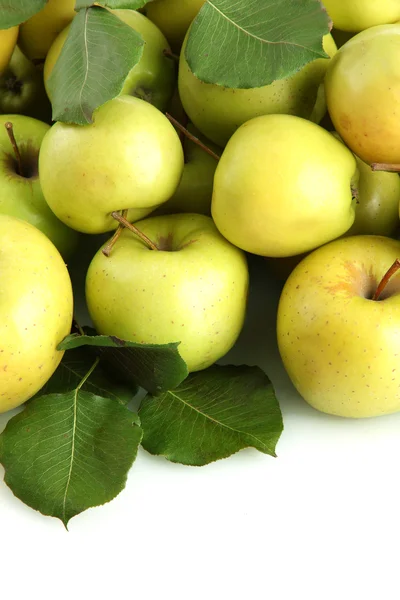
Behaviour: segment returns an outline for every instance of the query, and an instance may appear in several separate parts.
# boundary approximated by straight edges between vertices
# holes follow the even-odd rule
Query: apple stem
[[[119,222],[117,229],[114,234],[110,241],[107,244],[102,250],[102,253],[107,257],[109,257],[112,249],[119,238],[124,228],[124,226],[120,223]],[[122,211],[122,215],[125,219],[127,218],[128,210],[126,209]]]
[[[166,116],[172,124],[176,127],[189,139],[200,147],[211,156],[218,161],[220,160],[220,156],[214,152],[198,138],[191,133],[180,123],[173,117],[168,113],[166,113]]]
[[[166,47],[163,51],[164,56],[178,63],[179,61],[179,56],[171,51],[171,49],[167,48]]]
[[[9,139],[13,148],[14,153],[17,163],[17,171],[18,175],[23,176],[23,169],[21,156],[15,137],[13,129],[13,124],[8,121],[5,125]]]
[[[391,278],[400,268],[400,260],[396,258],[396,259],[389,269],[387,271],[380,282],[372,298],[374,301],[378,300],[381,294],[385,288]]]
[[[400,164],[380,163],[373,163],[370,165],[372,171],[377,171],[396,172],[400,172]]]
[[[120,225],[119,229],[120,231],[117,230],[112,239],[108,245],[112,247],[121,234],[123,228],[125,228],[136,234],[151,250],[159,250],[159,248],[142,232],[134,225],[128,221],[126,217],[128,211],[123,211],[122,215],[116,211],[115,211],[110,214],[114,219],[118,221]],[[104,250],[107,250],[107,246],[103,251],[105,254]]]

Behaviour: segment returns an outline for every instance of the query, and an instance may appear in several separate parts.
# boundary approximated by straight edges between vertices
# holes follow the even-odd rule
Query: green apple
[[[17,41],[19,28],[17,27],[13,27],[11,28],[2,30],[0,28],[0,76],[8,65],[15,47]]]
[[[283,289],[278,307],[277,326],[278,346],[284,365],[291,380],[304,399],[316,409],[331,414],[346,417],[368,417],[391,413],[400,410],[400,371],[398,367],[400,352],[400,274],[394,275],[377,301],[373,299],[377,286],[400,253],[400,242],[383,236],[354,236],[334,241],[314,251],[297,266],[289,277]]]
[[[198,13],[206,0],[155,0],[146,5],[146,14],[160,29],[166,37],[175,51],[179,51],[187,31],[191,23]]]
[[[31,60],[44,60],[53,42],[59,33],[71,22],[75,15],[75,8],[76,0],[48,0],[46,6],[20,26],[18,41],[19,46],[27,57]]]
[[[0,214],[5,214],[20,218],[30,223],[39,229],[50,239],[65,258],[71,255],[76,246],[77,238],[77,233],[69,228],[56,217],[47,204],[42,193],[38,172],[38,157],[42,141],[50,126],[40,121],[23,115],[0,115]],[[21,160],[21,169],[5,126],[6,122],[11,122],[13,126],[13,132]]]
[[[222,155],[215,173],[212,203],[212,215],[218,229],[231,243],[251,253],[273,257],[293,256],[313,249],[341,235],[352,226],[355,215],[355,202],[352,196],[352,185],[356,172],[356,162],[352,153],[328,132],[316,124],[301,118],[289,115],[266,115],[252,119],[244,124],[233,134]]]
[[[177,188],[182,175],[184,163],[183,149],[178,135],[166,116],[149,103],[131,96],[120,96],[99,107],[94,114],[94,123],[85,127],[58,122],[45,134],[39,156],[39,168],[41,184],[45,199],[58,218],[71,227],[84,233],[103,233],[116,228],[116,222],[111,216],[111,212],[129,209],[128,219],[133,222],[145,216],[171,197]]]
[[[8,66],[0,77],[0,114],[22,114],[33,117],[46,122],[51,122],[51,105],[47,97],[43,82],[43,75],[39,67],[37,67],[30,61],[25,56],[17,45],[14,51]]]
[[[358,181],[353,183],[353,192],[356,198],[355,217],[354,223],[344,235],[369,234],[373,235],[392,236],[398,228],[399,224],[400,190],[400,178],[397,173],[373,171],[369,166],[354,154],[357,163]],[[336,139],[342,141],[337,132],[332,132]]]
[[[177,189],[171,198],[157,209],[154,214],[195,213],[207,215],[211,215],[211,201],[212,197],[214,176],[218,161],[198,145],[186,137],[184,137],[183,144],[185,163],[181,180]],[[209,148],[218,155],[222,150],[213,144],[198,132],[190,122],[187,126],[188,131],[198,138]]]
[[[151,251],[142,240],[128,230],[124,230],[108,258],[99,250],[89,268],[86,281],[86,299],[91,319],[99,333],[142,343],[157,344],[180,342],[179,351],[188,366],[189,371],[196,371],[206,368],[225,355],[235,342],[242,328],[245,316],[248,287],[248,272],[245,254],[225,240],[218,232],[211,218],[203,215],[182,214],[151,217],[135,224],[159,249]]]
[[[317,59],[308,64],[296,74],[289,78],[278,80],[267,86],[250,89],[232,89],[202,82],[191,72],[185,57],[186,40],[180,56],[178,80],[180,97],[184,108],[190,120],[205,136],[220,146],[224,146],[237,128],[245,122],[257,116],[276,113],[291,114],[319,122],[326,110],[322,84],[330,59]],[[337,51],[333,37],[329,34],[323,38],[324,49],[330,57]]]
[[[159,29],[148,18],[134,10],[121,9],[111,11],[124,22],[135,30],[140,33],[145,43],[141,59],[130,71],[125,81],[121,94],[135,96],[147,101],[164,111],[173,93],[176,78],[174,61],[164,55],[164,50],[170,49],[167,41]],[[47,55],[44,68],[44,79],[47,92],[50,99],[52,95],[48,83],[49,78],[62,49],[69,31],[68,25],[58,36],[52,45]]]
[[[331,60],[325,77],[325,88],[328,110],[334,126],[349,148],[364,161],[368,163],[400,163],[400,24],[373,27],[354,36],[343,46]]]
[[[50,240],[39,230],[28,223],[11,216],[0,214],[0,233],[1,241],[0,268],[2,275],[0,322],[0,412],[5,412],[25,402],[42,388],[54,372],[61,360],[63,353],[57,350],[57,346],[71,330],[73,306],[72,288],[67,269],[62,258]]]
[[[333,22],[334,27],[346,32],[359,32],[377,25],[393,23],[400,19],[400,4],[398,0],[352,0],[348,1],[340,0],[323,0],[323,3]]]

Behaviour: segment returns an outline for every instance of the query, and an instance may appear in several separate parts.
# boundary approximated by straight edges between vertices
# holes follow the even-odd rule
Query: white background
[[[263,367],[275,385],[284,416],[285,430],[278,445],[276,460],[250,449],[204,468],[194,468],[171,464],[142,450],[130,473],[126,489],[117,499],[105,506],[89,510],[71,520],[68,534],[59,520],[43,516],[22,504],[4,484],[0,483],[0,597],[9,599],[38,598],[44,600],[83,599],[193,600],[280,599],[334,600],[399,599],[400,475],[400,415],[355,421],[326,416],[309,407],[294,391],[279,360],[275,339],[275,317],[280,285],[268,275],[264,262],[260,259],[252,267],[253,287],[249,307],[249,317],[239,343],[225,362],[257,364]],[[0,419],[1,431],[10,415],[2,415]]]

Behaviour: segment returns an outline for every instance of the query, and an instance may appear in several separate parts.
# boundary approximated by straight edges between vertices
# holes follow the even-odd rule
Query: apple
[[[374,235],[391,236],[398,230],[399,222],[400,192],[400,179],[397,173],[374,171],[369,166],[354,154],[357,163],[358,181],[353,183],[353,193],[356,199],[355,216],[354,223],[344,235],[370,234]],[[342,141],[337,132],[332,132],[336,139]]]
[[[183,145],[185,161],[182,177],[177,189],[171,198],[157,209],[154,214],[195,213],[207,215],[211,215],[211,201],[212,197],[214,176],[218,161],[193,141],[184,136]],[[188,131],[199,139],[209,148],[218,155],[222,150],[203,137],[190,122],[187,126]]]
[[[0,115],[0,214],[5,214],[20,218],[30,223],[39,229],[50,239],[65,258],[69,257],[75,248],[77,241],[77,233],[69,228],[56,217],[50,209],[43,196],[38,173],[38,159],[40,147],[43,139],[50,126],[40,121],[23,115]],[[21,166],[5,126],[9,121],[13,126],[13,133],[21,161]]]
[[[232,89],[200,81],[191,71],[185,57],[186,40],[180,56],[178,79],[179,91],[183,106],[190,120],[204,135],[222,148],[237,128],[245,122],[259,115],[280,113],[297,115],[318,122],[326,112],[323,81],[330,59],[317,59],[309,63],[293,76],[285,79],[278,80],[269,85],[251,89]],[[330,57],[336,53],[336,44],[329,33],[323,40],[324,49]]]
[[[47,97],[43,82],[43,75],[39,68],[26,58],[18,46],[16,46],[8,66],[0,77],[0,114],[23,114],[50,123],[52,111],[51,105]]]
[[[377,25],[394,23],[400,19],[400,4],[398,0],[353,0],[346,2],[342,0],[323,0],[324,5],[333,22],[334,27],[347,32],[359,32]]]
[[[400,371],[398,367],[400,352],[400,275],[395,273],[376,301],[373,296],[385,274],[400,255],[400,242],[385,236],[351,236],[334,241],[314,251],[297,266],[287,280],[280,297],[277,320],[278,347],[286,370],[295,387],[309,404],[322,412],[345,417],[369,417],[400,411]]]
[[[71,227],[84,233],[103,233],[116,228],[117,223],[111,216],[111,212],[129,209],[128,220],[135,221],[145,216],[171,197],[177,188],[182,175],[184,163],[183,149],[178,135],[166,116],[153,106],[143,100],[129,96],[119,96],[96,109],[93,124],[84,127],[60,122],[54,124],[44,137],[39,156],[39,170],[41,184],[45,199],[58,218]]]
[[[366,163],[400,163],[400,24],[373,27],[354,36],[343,46],[331,60],[325,77],[325,88],[328,110],[334,126],[349,148]]]
[[[0,76],[8,65],[15,47],[17,40],[19,28],[17,27],[12,27],[8,29],[0,29]]]
[[[179,51],[181,47],[186,33],[190,25],[204,4],[206,0],[155,0],[146,5],[146,14],[160,29],[166,37],[175,51]]]
[[[37,61],[45,59],[47,53],[56,37],[73,19],[75,15],[75,8],[76,0],[48,0],[46,6],[20,26],[18,41],[19,46],[29,60]]]
[[[352,196],[352,183],[356,173],[356,162],[352,153],[328,132],[312,122],[290,115],[265,115],[253,119],[242,125],[233,135],[223,152],[215,173],[212,203],[212,216],[220,232],[232,243],[246,251],[264,256],[277,257],[293,256],[313,249],[341,235],[352,226],[355,216],[355,202]]]
[[[57,350],[58,344],[70,333],[73,307],[72,288],[68,272],[63,260],[52,242],[40,231],[28,223],[8,215],[0,214],[0,233],[1,241],[0,268],[2,275],[0,333],[0,413],[5,412],[24,403],[42,388],[54,372],[61,360],[63,353]]]
[[[170,50],[169,44],[159,29],[148,18],[134,10],[122,9],[110,11],[141,35],[145,43],[141,59],[130,71],[125,81],[121,94],[135,96],[147,101],[164,111],[174,91],[176,77],[174,61],[164,55],[164,50]],[[44,67],[44,78],[47,94],[51,100],[52,94],[48,81],[57,60],[63,47],[69,31],[69,25],[57,36],[47,55]]]
[[[104,256],[101,248],[93,259],[89,267],[86,280],[86,297],[89,313],[96,329],[100,334],[116,336],[126,340],[150,344],[180,342],[179,351],[191,372],[205,369],[226,354],[235,342],[242,328],[245,316],[248,288],[248,270],[245,254],[225,240],[219,233],[210,217],[192,214],[181,214],[150,217],[135,224],[137,228],[151,240],[158,249],[152,250],[135,234],[125,229],[113,248],[109,257]]]

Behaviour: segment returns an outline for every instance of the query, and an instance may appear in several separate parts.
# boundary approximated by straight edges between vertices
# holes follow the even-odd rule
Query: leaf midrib
[[[262,445],[268,452],[274,452],[264,442],[254,435],[232,427],[221,422],[204,413],[184,400],[184,399],[170,391],[168,393],[196,412],[205,418],[213,422],[220,427],[228,429],[232,431],[241,435],[248,436],[252,438]]]

